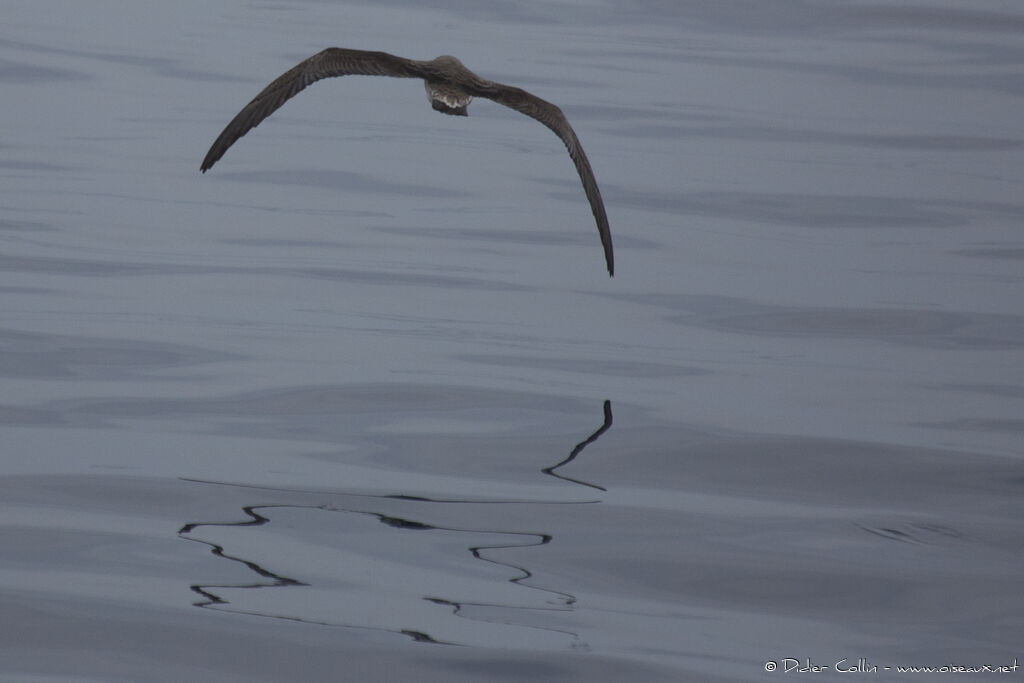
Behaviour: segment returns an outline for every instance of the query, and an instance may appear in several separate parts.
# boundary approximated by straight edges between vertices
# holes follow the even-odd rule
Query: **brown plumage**
[[[466,107],[474,96],[492,100],[535,119],[551,129],[564,143],[577,170],[597,224],[609,274],[614,274],[613,248],[607,217],[599,189],[589,162],[571,125],[558,107],[522,89],[483,79],[468,69],[456,58],[444,55],[429,61],[414,61],[382,52],[329,48],[302,62],[273,81],[235,116],[212,145],[201,165],[201,171],[205,172],[220,159],[231,145],[306,87],[320,79],[349,75],[371,75],[423,79],[431,105],[435,110],[452,115],[467,116]]]

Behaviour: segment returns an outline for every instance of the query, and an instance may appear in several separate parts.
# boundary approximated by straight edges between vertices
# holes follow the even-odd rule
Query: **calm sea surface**
[[[816,679],[917,679],[896,667],[1024,667],[1024,7],[1018,1],[616,2],[581,0],[321,2],[4,0],[0,39],[0,674],[2,681],[776,681],[799,667],[822,667]],[[483,99],[464,118],[436,115],[416,80],[352,77],[317,83],[242,140],[205,176],[198,165],[218,132],[266,83],[305,57],[335,44],[425,59],[451,52],[482,76],[523,87],[562,106],[586,149],[603,193],[616,246],[616,277],[608,278],[591,212],[564,147],[543,125]],[[993,680],[991,673],[959,672],[955,680]]]

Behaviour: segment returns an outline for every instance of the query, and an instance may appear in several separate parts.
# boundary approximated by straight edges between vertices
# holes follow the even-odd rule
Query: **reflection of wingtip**
[[[408,629],[402,629],[400,632],[404,635],[411,637],[416,642],[420,642],[436,644],[442,644],[442,641],[437,640],[428,634],[419,631]]]
[[[613,419],[611,407],[611,401],[606,399],[603,404],[603,423],[599,428],[583,441],[579,443],[574,447],[569,456],[555,465],[542,469],[544,473],[558,478],[585,486],[603,491],[607,491],[607,489],[601,486],[562,475],[553,471],[573,461],[587,446],[595,441],[605,432],[611,427]]]

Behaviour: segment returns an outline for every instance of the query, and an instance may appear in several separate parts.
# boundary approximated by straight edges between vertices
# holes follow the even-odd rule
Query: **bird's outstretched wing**
[[[328,48],[300,63],[273,81],[236,115],[215,141],[202,162],[201,171],[205,172],[219,160],[233,143],[269,116],[291,98],[311,84],[324,78],[351,75],[371,75],[414,78],[424,76],[420,63],[383,52],[335,48]]]
[[[572,127],[559,107],[522,89],[493,82],[479,85],[473,84],[465,84],[467,92],[475,96],[487,98],[535,119],[551,129],[564,143],[577,170],[597,224],[609,274],[614,275],[614,260],[611,233],[601,194],[588,159]]]

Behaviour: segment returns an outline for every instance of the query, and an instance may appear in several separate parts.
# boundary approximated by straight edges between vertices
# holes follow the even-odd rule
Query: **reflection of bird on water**
[[[598,186],[589,162],[571,125],[558,107],[522,89],[483,79],[468,69],[455,57],[441,56],[429,61],[415,61],[380,52],[335,48],[329,48],[302,62],[276,79],[237,114],[212,145],[201,165],[203,173],[212,167],[224,154],[231,145],[307,86],[324,78],[359,74],[423,79],[429,100],[436,111],[451,115],[467,116],[467,106],[474,97],[486,98],[525,114],[544,124],[563,141],[577,169],[597,224],[609,274],[614,274],[613,248],[608,221]]]

